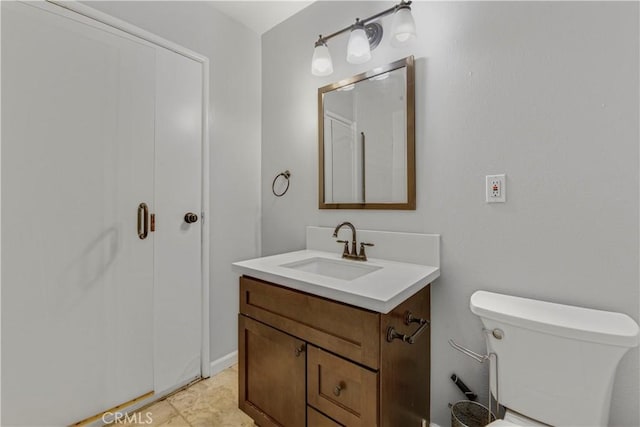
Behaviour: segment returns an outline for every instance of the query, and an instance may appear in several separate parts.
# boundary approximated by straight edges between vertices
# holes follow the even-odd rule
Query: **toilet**
[[[470,299],[470,310],[481,319],[487,334],[488,353],[494,353],[497,357],[491,357],[491,393],[507,409],[504,419],[490,423],[490,427],[525,426],[607,426],[612,389],[617,365],[627,351],[638,345],[639,328],[637,323],[625,314],[589,309],[482,291],[476,291]]]

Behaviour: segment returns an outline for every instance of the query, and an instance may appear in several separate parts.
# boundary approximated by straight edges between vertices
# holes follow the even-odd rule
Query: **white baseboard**
[[[238,359],[238,351],[234,351],[230,353],[215,360],[211,362],[211,368],[210,375],[212,376],[232,366],[237,363]]]

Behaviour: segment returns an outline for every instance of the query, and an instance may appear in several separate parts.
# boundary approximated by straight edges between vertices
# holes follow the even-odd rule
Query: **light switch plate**
[[[486,203],[502,203],[506,202],[506,174],[500,174],[498,175],[487,175],[485,184],[486,190]]]

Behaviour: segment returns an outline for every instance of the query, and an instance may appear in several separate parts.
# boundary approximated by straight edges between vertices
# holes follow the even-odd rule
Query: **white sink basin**
[[[319,257],[315,257],[280,265],[280,266],[293,269],[344,280],[353,280],[373,272],[383,267],[365,264],[361,261],[346,261],[330,259]]]

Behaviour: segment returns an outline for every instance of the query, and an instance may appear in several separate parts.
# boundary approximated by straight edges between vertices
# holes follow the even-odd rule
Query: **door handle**
[[[149,213],[148,206],[144,202],[139,204],[138,208],[137,219],[137,225],[138,237],[145,240],[148,235],[149,229]]]
[[[188,224],[197,222],[198,218],[198,215],[194,213],[190,212],[187,212],[184,217],[184,221]]]

